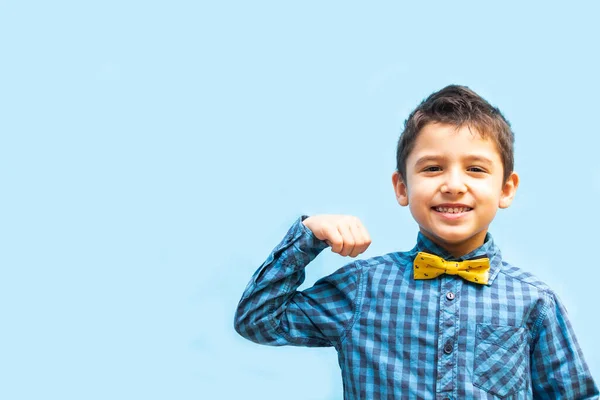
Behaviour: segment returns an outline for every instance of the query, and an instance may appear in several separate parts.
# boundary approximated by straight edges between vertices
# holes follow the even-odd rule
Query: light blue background
[[[491,230],[506,259],[538,275],[558,292],[566,306],[595,379],[600,379],[598,224],[600,185],[598,112],[600,84],[598,7],[587,3],[546,3],[412,2],[341,2],[49,1],[0,1],[0,399],[341,399],[341,379],[334,349],[273,348],[256,345],[237,336],[232,327],[233,312],[249,278],[301,213],[348,213],[361,217],[374,241],[363,257],[412,248],[418,230],[407,209],[397,206],[391,184],[397,139],[407,114],[427,95],[450,83],[466,84],[503,110],[516,132],[516,168],[523,179],[513,207],[500,212]],[[326,251],[307,270],[307,285],[350,261]]]

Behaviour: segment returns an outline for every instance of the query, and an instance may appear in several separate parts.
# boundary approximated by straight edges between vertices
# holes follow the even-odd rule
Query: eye
[[[423,169],[423,172],[436,172],[441,171],[441,167],[437,166],[428,166]]]
[[[487,171],[483,169],[483,168],[475,166],[473,166],[468,168],[468,171],[473,172],[481,173],[485,173]]]

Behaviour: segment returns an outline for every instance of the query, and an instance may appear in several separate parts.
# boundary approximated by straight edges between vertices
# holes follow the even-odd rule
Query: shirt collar
[[[457,258],[453,256],[446,250],[432,241],[420,232],[418,234],[416,246],[411,251],[412,255],[414,256],[421,251],[436,255],[448,261],[461,261],[487,257],[490,261],[490,266],[489,277],[487,285],[490,286],[501,269],[502,259],[500,249],[496,246],[490,233],[486,233],[483,245],[467,254]]]

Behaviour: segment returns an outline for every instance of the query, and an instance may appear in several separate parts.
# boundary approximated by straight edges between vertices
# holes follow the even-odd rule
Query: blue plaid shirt
[[[465,399],[469,398],[552,399],[598,399],[598,391],[585,362],[564,308],[555,294],[544,284],[531,275],[502,260],[500,251],[489,234],[481,247],[457,259],[419,233],[415,249],[352,262],[303,291],[296,291],[305,278],[304,269],[327,245],[301,223],[305,216],[296,221],[282,241],[253,276],[242,297],[235,315],[235,329],[244,337],[255,342],[269,345],[332,346],[336,348],[341,369],[345,399]],[[456,276],[444,275],[434,280],[413,280],[412,263],[418,251],[430,252],[449,260],[462,260],[487,256],[490,260],[490,279],[487,285],[473,284]]]

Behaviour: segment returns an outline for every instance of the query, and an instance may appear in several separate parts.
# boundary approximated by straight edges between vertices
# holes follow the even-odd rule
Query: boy
[[[397,164],[392,180],[398,203],[408,207],[419,228],[416,246],[409,252],[398,252],[350,263],[301,292],[296,290],[304,279],[304,269],[326,246],[343,256],[357,257],[370,245],[369,234],[358,219],[350,216],[324,215],[299,218],[284,238],[254,275],[243,295],[235,315],[235,330],[247,339],[267,345],[332,346],[337,349],[346,399],[427,399],[506,398],[583,399],[598,398],[598,391],[582,355],[564,309],[555,294],[535,277],[504,261],[487,228],[498,210],[511,204],[519,183],[518,175],[513,171],[513,134],[509,124],[499,110],[466,87],[451,85],[429,96],[410,114],[398,143]]]

